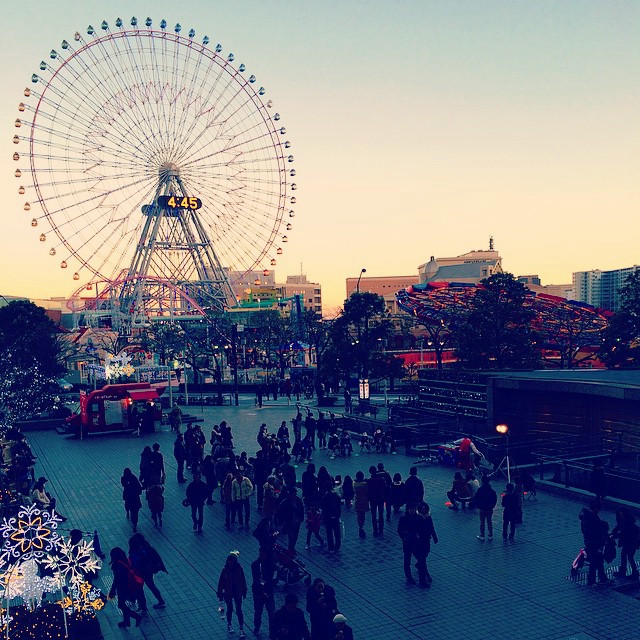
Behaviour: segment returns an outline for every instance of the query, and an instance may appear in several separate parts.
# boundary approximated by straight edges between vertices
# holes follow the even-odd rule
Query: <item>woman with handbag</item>
[[[122,612],[124,620],[118,623],[118,628],[123,628],[130,627],[130,621],[132,617],[136,622],[136,627],[140,626],[142,619],[142,615],[133,611],[129,606],[128,602],[134,602],[139,599],[142,592],[144,583],[141,577],[136,574],[127,558],[125,551],[119,547],[115,547],[110,551],[111,565],[113,572],[113,583],[108,595],[108,600],[113,599],[117,595],[118,600],[117,605]]]
[[[155,609],[160,609],[165,607],[165,602],[154,580],[154,574],[161,571],[168,573],[164,564],[157,550],[146,540],[142,534],[138,533],[130,538],[129,543],[129,558],[131,566],[137,574],[141,576],[145,584],[157,599],[157,603],[152,607]],[[146,600],[143,590],[143,594],[140,602],[141,612],[146,612]]]

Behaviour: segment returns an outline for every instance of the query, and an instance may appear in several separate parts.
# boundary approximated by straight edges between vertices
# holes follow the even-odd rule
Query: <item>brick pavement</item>
[[[519,638],[527,640],[592,640],[639,638],[640,602],[605,587],[585,588],[565,580],[570,563],[582,544],[578,519],[581,503],[540,493],[538,503],[526,503],[523,525],[518,529],[515,543],[504,544],[499,534],[493,542],[478,542],[478,515],[446,509],[446,494],[454,471],[437,465],[420,469],[440,543],[432,546],[428,565],[435,582],[428,590],[405,585],[400,541],[395,532],[397,518],[387,527],[383,538],[368,537],[359,540],[354,512],[343,510],[346,537],[339,555],[331,556],[319,546],[305,552],[302,529],[297,551],[314,577],[321,576],[336,589],[339,606],[349,620],[357,640],[412,640],[429,637],[443,640]],[[100,618],[106,640],[125,637],[153,640],[199,640],[228,637],[225,623],[218,617],[215,590],[219,573],[228,551],[237,548],[248,579],[250,562],[257,556],[257,543],[249,531],[225,531],[221,504],[205,507],[204,534],[193,534],[189,510],[181,505],[186,485],[176,484],[171,433],[165,432],[141,438],[99,436],[82,441],[71,440],[48,431],[29,435],[37,458],[36,474],[45,476],[71,526],[87,530],[99,529],[104,552],[117,545],[126,548],[131,529],[124,515],[119,478],[125,465],[137,471],[142,446],[158,441],[165,456],[168,476],[163,530],[154,529],[144,498],[139,529],[161,553],[170,575],[160,574],[156,580],[167,601],[166,610],[151,611],[140,629],[119,630],[116,625],[120,618],[113,603]],[[207,436],[213,423],[226,419],[234,430],[236,451],[255,452],[258,425],[265,421],[273,431],[283,419],[291,419],[294,409],[281,406],[255,409],[250,398],[241,398],[241,407],[193,408],[189,412],[205,417],[204,431]],[[352,474],[379,461],[377,454],[331,461],[324,451],[315,453],[316,468],[325,463],[331,473]],[[381,457],[389,471],[407,474],[413,460],[403,455]],[[250,593],[244,606],[247,622],[251,623],[253,610]],[[279,587],[275,603],[280,607],[285,591]],[[303,600],[305,588],[301,583],[294,588]],[[111,573],[107,566],[101,573],[108,582]],[[612,513],[602,514],[612,524]],[[253,510],[252,526],[258,522]]]

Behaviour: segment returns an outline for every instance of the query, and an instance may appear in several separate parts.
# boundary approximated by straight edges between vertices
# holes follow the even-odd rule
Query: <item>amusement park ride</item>
[[[163,19],[155,29],[150,17],[140,24],[134,16],[127,26],[119,17],[112,28],[106,21],[64,41],[41,62],[19,106],[20,117],[15,121],[15,178],[22,179],[30,172],[32,187],[19,186],[19,194],[28,194],[23,210],[33,212],[31,223],[52,257],[62,257],[58,267],[71,271],[73,281],[88,280],[72,294],[67,303],[79,326],[106,326],[124,336],[157,320],[200,320],[237,304],[229,272],[241,274],[274,266],[293,224],[284,217],[293,218],[296,186],[286,131],[254,75],[247,75],[245,64],[234,64],[234,53],[223,54],[221,44],[212,46],[207,36],[197,43],[193,28],[185,36],[179,23],[171,31]]]

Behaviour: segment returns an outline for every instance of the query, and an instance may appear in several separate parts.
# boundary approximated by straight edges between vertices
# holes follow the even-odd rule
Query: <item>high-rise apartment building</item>
[[[574,299],[594,306],[612,311],[618,311],[620,307],[620,299],[619,290],[625,283],[627,277],[640,268],[639,266],[635,265],[627,268],[607,271],[596,270],[576,272],[573,273],[573,291]]]

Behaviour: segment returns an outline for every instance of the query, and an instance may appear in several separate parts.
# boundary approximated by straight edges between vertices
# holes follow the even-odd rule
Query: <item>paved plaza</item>
[[[439,541],[428,558],[433,584],[428,590],[404,584],[401,543],[396,533],[397,517],[386,527],[383,538],[372,538],[369,519],[366,540],[359,539],[354,511],[342,509],[346,536],[340,553],[331,557],[323,547],[305,551],[303,527],[297,549],[313,577],[322,577],[336,589],[339,608],[347,617],[357,640],[473,639],[578,640],[630,640],[640,638],[640,602],[606,587],[587,588],[566,580],[571,562],[582,545],[578,515],[583,503],[539,492],[538,502],[526,502],[523,522],[513,543],[504,543],[498,530],[494,541],[479,542],[477,513],[453,512],[444,505],[454,470],[437,465],[420,468]],[[173,436],[165,426],[162,433],[141,437],[96,436],[80,442],[48,431],[28,435],[36,457],[36,476],[45,475],[70,526],[89,531],[97,527],[104,552],[117,545],[127,549],[132,527],[124,514],[120,477],[124,466],[139,471],[139,455],[144,445],[160,442],[167,469],[166,502],[163,530],[154,529],[144,496],[139,528],[163,558],[170,574],[158,574],[156,581],[168,604],[165,610],[151,610],[140,629],[119,630],[116,625],[121,618],[113,601],[99,617],[106,640],[125,637],[153,640],[205,640],[228,637],[226,622],[219,618],[215,591],[220,570],[229,551],[237,548],[249,582],[250,564],[257,556],[257,543],[249,531],[225,531],[222,505],[205,506],[204,533],[194,534],[189,510],[182,506],[186,485],[178,485],[172,452]],[[255,409],[252,398],[241,397],[241,407],[191,408],[190,413],[204,417],[203,429],[208,439],[212,425],[226,419],[233,428],[236,452],[255,453],[258,426],[265,421],[273,432],[282,420],[293,417],[295,407],[275,406]],[[313,457],[317,468],[325,463],[332,475],[354,473],[382,460],[391,473],[399,471],[405,478],[414,459],[401,454],[380,456],[374,453],[348,459],[331,460],[323,450]],[[244,608],[249,638],[253,609],[250,589]],[[101,572],[102,585],[110,585],[111,572],[106,565]],[[304,604],[305,586],[301,583],[293,587]],[[277,587],[276,606],[282,605],[285,589]],[[606,511],[600,515],[612,525],[613,513]],[[253,501],[252,528],[259,521]],[[498,525],[502,514],[494,514],[494,523]],[[298,466],[298,480],[305,465]],[[149,594],[149,606],[156,600]]]

